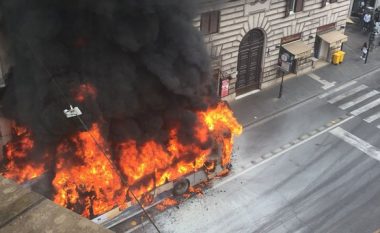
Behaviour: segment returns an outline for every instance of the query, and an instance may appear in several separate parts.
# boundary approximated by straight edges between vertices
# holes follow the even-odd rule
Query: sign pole
[[[281,98],[282,97],[283,85],[284,77],[284,73],[285,73],[283,69],[282,71],[282,75],[280,87],[279,94],[278,98]]]
[[[372,31],[369,36],[369,39],[367,51],[365,59],[365,65],[367,62],[368,56],[371,48],[372,42],[373,44],[374,36],[375,36],[373,31]]]

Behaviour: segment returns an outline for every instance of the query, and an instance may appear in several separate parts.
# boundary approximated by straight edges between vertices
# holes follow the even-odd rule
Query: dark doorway
[[[263,32],[258,29],[253,29],[246,34],[242,40],[240,46],[239,50],[237,70],[238,72],[236,87],[236,94],[239,95],[257,89],[259,89],[260,85],[261,76],[262,68],[262,61],[264,42],[265,37]]]

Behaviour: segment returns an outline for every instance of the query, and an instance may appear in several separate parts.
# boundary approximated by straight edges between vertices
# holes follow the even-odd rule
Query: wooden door
[[[260,85],[261,76],[262,68],[262,61],[264,42],[265,37],[262,31],[258,29],[253,29],[245,35],[241,42],[239,50],[237,71],[238,71],[236,87],[236,94],[238,95],[243,94],[252,90],[259,89]]]

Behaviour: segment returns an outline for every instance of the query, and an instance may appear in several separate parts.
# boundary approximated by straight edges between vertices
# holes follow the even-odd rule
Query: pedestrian
[[[374,18],[373,16],[374,20],[373,19],[374,23],[376,23],[380,21],[380,14],[377,8],[375,11]]]
[[[366,4],[364,0],[361,0],[359,4],[360,6],[360,8],[364,9]]]
[[[362,50],[361,48],[362,53],[361,58],[362,60],[366,60],[365,59],[367,55],[368,51],[367,43],[365,42],[363,45]]]
[[[363,26],[363,31],[367,31],[368,30],[369,32],[369,29],[371,21],[371,14],[368,12],[366,12],[363,17],[364,27]]]

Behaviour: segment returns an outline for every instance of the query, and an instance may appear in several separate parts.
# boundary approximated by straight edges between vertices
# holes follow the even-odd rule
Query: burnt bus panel
[[[116,208],[102,215],[91,220],[94,222],[100,224],[107,228],[110,228],[116,225],[141,213],[142,211],[141,207],[135,204],[122,211],[118,208]],[[149,193],[156,193],[155,199],[154,203],[144,208],[147,210],[155,206],[167,198],[173,196],[173,193],[172,193],[175,182],[170,182],[158,187]],[[178,180],[186,179],[189,181],[191,186],[194,186],[208,180],[208,174],[203,170],[199,170]]]
[[[207,180],[208,180],[208,178],[206,172],[203,170],[199,170],[199,171],[192,174],[186,176],[185,179],[189,180],[190,184],[190,186],[194,186],[198,184]]]
[[[174,185],[173,186],[173,182],[169,182],[165,184],[155,188],[153,191],[151,191],[152,194],[156,196],[162,193],[167,191],[171,191],[172,190]]]
[[[119,213],[117,216],[112,216],[111,214],[107,215],[110,212],[108,212],[97,218],[91,220],[96,223],[101,224],[106,228],[110,228],[120,223],[137,215],[142,213],[143,212],[140,206],[136,204],[122,211],[120,211],[118,207]],[[150,205],[145,207],[145,211],[155,206],[160,203],[166,198],[172,196],[172,194],[171,190],[160,194],[156,196],[154,203]],[[116,211],[113,213],[118,213],[115,209],[110,211]]]

